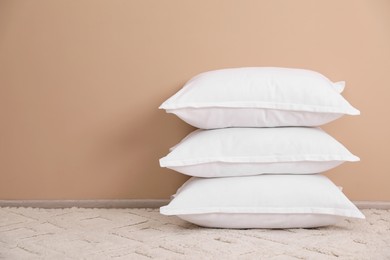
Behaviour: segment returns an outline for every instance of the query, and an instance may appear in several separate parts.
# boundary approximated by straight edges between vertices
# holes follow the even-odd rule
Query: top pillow
[[[173,113],[186,122],[196,127],[206,129],[233,127],[266,127],[289,126],[320,126],[336,119],[345,114],[352,115],[357,115],[361,113],[348,103],[340,94],[344,87],[345,82],[338,82],[334,83],[321,74],[310,70],[272,67],[248,67],[217,70],[199,74],[187,82],[183,88],[161,105],[159,109],[165,109],[167,113]]]

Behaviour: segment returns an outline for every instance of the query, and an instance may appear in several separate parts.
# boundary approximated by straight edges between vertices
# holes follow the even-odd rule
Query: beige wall
[[[172,171],[159,168],[158,159],[166,154],[168,149],[193,129],[177,118],[157,109],[163,101],[178,90],[186,80],[200,72],[220,68],[246,66],[277,66],[306,68],[319,71],[335,81],[347,80],[344,96],[362,112],[361,116],[343,118],[323,127],[362,159],[360,163],[347,163],[327,174],[336,184],[344,186],[344,191],[352,200],[390,200],[390,152],[390,0],[313,1],[309,0],[288,1],[180,0],[155,1],[149,0],[82,0],[35,0],[2,0],[0,7],[0,199],[93,199],[168,198],[186,178]]]

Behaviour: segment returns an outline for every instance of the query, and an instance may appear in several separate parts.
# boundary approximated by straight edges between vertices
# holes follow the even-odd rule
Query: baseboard
[[[390,209],[390,201],[353,201],[354,204],[360,209]]]
[[[170,200],[158,199],[127,199],[123,200],[0,200],[0,207],[22,207],[45,208],[69,208],[73,207],[88,208],[158,208],[168,204]]]
[[[129,199],[125,200],[0,200],[0,207],[23,207],[46,208],[68,208],[72,207],[89,208],[158,208],[168,204],[170,200],[164,199]],[[354,201],[354,203],[358,208],[363,209],[390,209],[390,201]]]

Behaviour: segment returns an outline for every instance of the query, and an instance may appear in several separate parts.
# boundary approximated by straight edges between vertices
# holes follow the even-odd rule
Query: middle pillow
[[[243,176],[263,174],[311,174],[323,172],[333,168],[346,161],[360,161],[358,157],[349,152],[343,145],[319,128],[297,127],[281,127],[277,128],[229,128],[209,130],[196,130],[183,139],[180,143],[176,145],[166,157],[160,159],[160,166],[169,168],[187,175],[199,177],[216,177]]]

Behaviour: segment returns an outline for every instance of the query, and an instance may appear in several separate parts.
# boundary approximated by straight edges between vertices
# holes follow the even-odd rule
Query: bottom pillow
[[[260,175],[256,176],[218,178],[198,178],[194,177],[187,181],[176,193],[173,200],[166,206],[159,208],[162,215],[176,215],[185,220],[204,227],[227,228],[305,228],[325,226],[334,224],[345,217],[360,218],[366,218],[347,197],[326,177],[322,175]]]
[[[203,227],[220,228],[233,228],[237,229],[260,228],[267,228],[271,229],[280,228],[278,229],[287,228],[308,228],[326,226],[335,224],[342,218],[334,215],[316,214],[269,214],[237,213],[209,213],[207,214],[199,214],[179,215],[180,218],[187,221]]]

